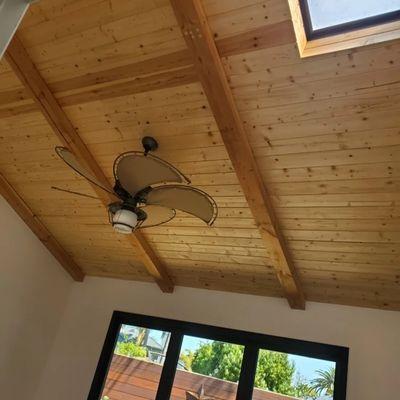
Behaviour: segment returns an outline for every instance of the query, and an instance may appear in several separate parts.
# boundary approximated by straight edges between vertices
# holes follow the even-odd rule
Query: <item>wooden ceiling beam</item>
[[[261,176],[238,111],[211,31],[200,0],[171,0],[174,11],[184,37],[193,57],[193,61],[213,112],[227,150],[249,205],[260,231],[266,247],[270,254],[274,255],[274,268],[287,300],[292,308],[305,309],[305,299],[296,270],[290,258],[269,197]]]
[[[18,37],[14,36],[6,52],[6,59],[14,71],[26,88],[64,146],[68,147],[77,157],[96,177],[105,187],[110,187],[110,183],[72,124],[35,66]],[[129,235],[128,240],[138,249],[141,256],[141,260],[162,291],[167,292],[172,292],[174,287],[173,283],[168,275],[165,267],[148,244],[141,233],[137,232],[132,235]],[[95,185],[92,185],[100,199],[106,207],[117,198],[112,195],[104,191]]]
[[[59,262],[75,281],[83,281],[85,275],[69,254],[65,250],[43,224],[37,216],[33,212],[2,174],[0,172],[0,193],[26,224],[51,253]]]

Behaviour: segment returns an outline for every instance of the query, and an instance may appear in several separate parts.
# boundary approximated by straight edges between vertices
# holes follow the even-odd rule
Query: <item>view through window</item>
[[[261,349],[259,353],[254,387],[253,400],[259,400],[268,399],[264,392],[267,391],[304,400],[332,400],[334,392],[335,363],[329,361],[277,352]]]
[[[242,364],[244,346],[218,341],[209,340],[185,335],[182,345],[176,374],[170,399],[175,400],[185,399],[189,400],[206,399],[214,399],[235,400]]]
[[[341,347],[301,341],[176,321],[116,312],[113,317],[88,399],[95,400],[282,400],[345,400],[348,349]]]
[[[123,399],[128,400],[141,399],[154,400],[155,398],[170,338],[170,333],[163,331],[135,326],[126,325],[122,325],[119,334],[101,398],[101,400],[116,400]]]

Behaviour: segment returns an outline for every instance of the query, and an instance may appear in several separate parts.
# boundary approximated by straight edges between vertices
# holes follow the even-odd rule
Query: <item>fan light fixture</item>
[[[114,230],[119,233],[126,234],[131,234],[135,228],[137,224],[138,219],[136,213],[130,210],[122,208],[116,211],[112,218],[112,223]]]

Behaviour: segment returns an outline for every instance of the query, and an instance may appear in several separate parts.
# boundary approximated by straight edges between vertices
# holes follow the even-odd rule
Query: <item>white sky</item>
[[[309,6],[312,23],[314,30],[351,21],[358,20],[364,18],[378,15],[400,9],[400,0],[307,0]]]

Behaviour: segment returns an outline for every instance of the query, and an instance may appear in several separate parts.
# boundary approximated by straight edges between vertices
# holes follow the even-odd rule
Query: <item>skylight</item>
[[[309,39],[321,37],[376,25],[400,19],[400,0],[334,0],[301,0],[303,17],[306,27],[307,35]]]

